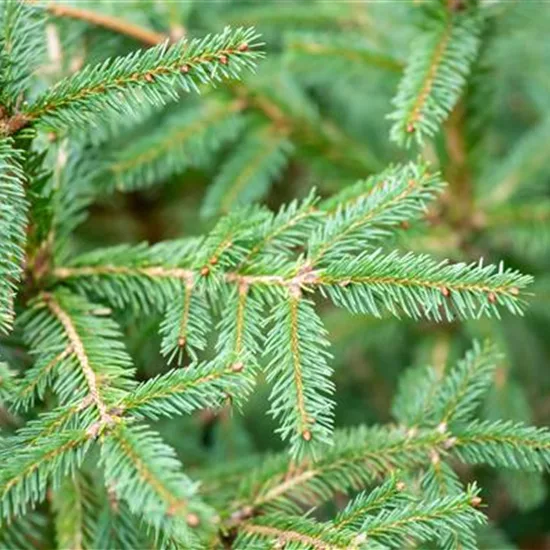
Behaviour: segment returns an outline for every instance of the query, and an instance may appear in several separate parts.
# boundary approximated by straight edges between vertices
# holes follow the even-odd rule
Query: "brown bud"
[[[254,513],[254,510],[252,506],[248,505],[242,508],[242,517],[246,519],[252,517]]]
[[[406,131],[409,133],[413,133],[415,130],[415,126],[411,123],[410,122],[407,126]]]
[[[441,289],[441,293],[442,293],[444,297],[448,297],[450,294],[450,292],[448,288],[446,287],[442,287]]]
[[[210,272],[210,268],[207,266],[205,266],[201,269],[200,274],[203,276],[208,276]]]
[[[215,256],[210,259],[210,264],[212,265],[216,265],[218,262],[218,258]]]
[[[189,72],[190,70],[190,69],[189,65],[185,64],[180,67],[180,71],[185,74]]]
[[[237,373],[242,372],[244,368],[244,364],[241,362],[237,362],[231,366],[231,371]]]
[[[146,73],[144,77],[147,82],[151,82],[150,83],[154,81],[154,76],[150,73]]]
[[[494,304],[497,300],[497,299],[496,295],[492,292],[489,292],[488,297],[489,302]]]
[[[517,287],[513,287],[508,291],[514,296],[518,296],[520,292],[518,288]]]
[[[239,52],[244,52],[248,51],[249,47],[247,43],[243,43],[239,45],[237,49],[238,49]]]
[[[305,430],[302,432],[302,436],[304,440],[308,442],[312,439],[312,435],[310,431],[309,430]]]
[[[198,526],[200,523],[200,519],[197,514],[193,513],[189,513],[186,518],[186,521],[189,526],[193,528]]]
[[[410,227],[410,223],[408,221],[404,220],[403,220],[400,225],[403,230],[408,230]]]
[[[227,65],[229,61],[229,59],[226,55],[222,54],[223,55],[220,55],[218,59],[219,59],[220,63]]]
[[[474,507],[479,507],[482,501],[482,500],[480,497],[476,496],[474,497],[473,497],[471,501],[471,505]]]
[[[402,491],[404,491],[406,487],[406,485],[403,481],[399,481],[396,485],[396,489],[401,492]]]
[[[50,142],[55,142],[57,138],[57,134],[54,132],[48,132],[47,137]]]
[[[181,348],[185,346],[186,342],[186,338],[184,336],[180,336],[178,339],[178,346]]]
[[[457,442],[457,438],[453,436],[444,441],[443,446],[445,449],[449,449],[453,447],[456,443]]]

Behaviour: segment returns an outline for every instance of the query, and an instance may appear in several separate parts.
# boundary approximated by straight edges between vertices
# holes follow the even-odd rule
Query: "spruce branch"
[[[63,18],[68,18],[82,21],[131,38],[146,45],[153,46],[165,41],[168,38],[164,35],[131,23],[122,19],[109,15],[69,5],[61,5],[53,2],[49,2],[42,6],[38,6],[44,9],[54,17]],[[37,0],[25,0],[30,3],[35,3]]]
[[[150,544],[149,537],[143,536],[143,526],[137,524],[136,517],[131,513],[127,504],[118,498],[112,487],[106,487],[101,497],[101,508],[98,519],[98,523],[95,533],[93,548],[138,548]]]
[[[69,267],[56,267],[52,273],[60,280],[70,282],[83,291],[106,300],[116,308],[124,308],[129,306],[138,311],[163,310],[169,304],[169,300],[182,288],[181,284],[191,284],[195,278],[195,273],[191,268],[193,260],[202,244],[204,239],[191,238],[163,242],[149,247],[146,243],[133,246],[121,245],[97,250],[80,256],[72,261]]]
[[[295,200],[281,207],[277,213],[271,213],[260,225],[258,229],[260,236],[257,241],[246,255],[242,262],[238,265],[238,269],[255,263],[259,256],[270,254],[270,256],[281,255],[287,257],[292,255],[295,248],[305,245],[307,237],[319,222],[322,215],[317,208],[318,198],[313,189],[306,198],[301,201]]]
[[[252,29],[238,29],[233,31],[227,27],[222,33],[191,41],[183,40],[170,46],[164,43],[145,51],[138,51],[83,70],[59,82],[21,113],[27,123],[36,122],[51,131],[66,131],[76,127],[81,129],[98,123],[110,114],[122,112],[131,117],[142,101],[160,104],[177,98],[178,90],[199,92],[199,85],[237,77],[242,69],[253,68],[255,60],[262,55],[256,50],[258,37]]]
[[[423,365],[414,368],[410,368],[400,377],[398,389],[392,403],[392,415],[401,425],[413,427],[421,425],[434,409],[434,402],[437,398],[438,391],[441,384],[441,374],[432,367]]]
[[[28,92],[31,76],[41,61],[44,50],[44,43],[41,37],[43,22],[40,18],[37,18],[33,10],[18,0],[4,0],[0,6],[0,135],[12,133],[19,122],[17,110],[24,96]]]
[[[307,445],[309,451],[314,454],[319,444],[328,444],[331,440],[333,405],[329,395],[335,390],[330,378],[332,371],[328,365],[329,355],[327,351],[326,331],[316,313],[312,303],[302,297],[299,287],[291,288],[287,295],[275,306],[270,321],[272,328],[267,337],[265,354],[272,359],[267,368],[267,380],[273,383],[270,412],[275,418],[280,419],[281,426],[278,430],[284,440],[290,440],[292,457],[300,458],[305,454]]]
[[[224,403],[229,395],[234,399],[249,392],[252,379],[235,363],[228,365],[224,358],[200,364],[192,364],[184,369],[173,369],[165,374],[150,379],[137,386],[115,407],[135,417],[143,417],[155,420],[162,416],[172,416],[176,414],[189,414],[196,410],[219,407]]]
[[[148,131],[141,137],[123,145],[112,153],[106,153],[110,158],[106,163],[103,176],[107,188],[127,191],[142,188],[180,173],[189,167],[204,166],[225,143],[234,139],[245,124],[245,118],[239,114],[243,104],[237,100],[229,104],[210,98],[199,106],[182,107],[170,113],[154,131]]]
[[[257,372],[258,360],[263,350],[264,338],[262,331],[264,323],[263,314],[266,308],[261,295],[244,283],[232,287],[222,294],[225,305],[217,328],[219,334],[216,344],[216,351],[219,357],[223,357],[225,362],[236,372],[243,372],[247,375],[253,376]]]
[[[291,32],[285,38],[285,53],[292,68],[303,68],[307,70],[316,72],[316,78],[319,78],[319,73],[325,72],[332,75],[340,73],[348,74],[357,67],[358,70],[364,71],[370,68],[378,68],[399,74],[403,68],[403,63],[394,57],[375,48],[360,35],[347,34],[343,35],[331,35],[307,32]],[[345,62],[345,73],[341,68]]]
[[[454,451],[462,461],[473,464],[486,463],[496,467],[537,471],[541,471],[548,468],[550,464],[550,434],[546,428],[538,428],[511,421],[474,421],[463,428],[455,430],[456,440],[453,445]]]
[[[424,542],[432,540],[443,542],[447,537],[449,531],[460,532],[471,532],[473,527],[485,523],[486,519],[483,514],[475,509],[479,504],[479,491],[476,486],[472,484],[465,492],[460,494],[424,502],[415,502],[403,507],[387,510],[382,510],[378,515],[367,517],[360,531],[366,535],[367,540],[374,540],[394,548],[402,547],[403,541],[412,539],[418,542]]]
[[[40,397],[53,378],[53,386],[64,404],[76,403],[83,408],[91,405],[99,416],[98,430],[110,425],[114,420],[109,413],[108,402],[133,384],[129,378],[132,372],[131,361],[119,339],[120,333],[115,322],[101,315],[101,310],[80,297],[63,290],[58,290],[54,293],[41,293],[34,305],[21,320],[26,332],[26,338],[39,360],[25,375],[17,401],[19,406],[27,407],[33,402],[35,390]]]
[[[240,530],[240,536],[235,543],[241,547],[249,547],[257,544],[263,540],[271,541],[273,545],[294,546],[300,548],[318,550],[341,550],[357,548],[353,543],[354,534],[344,530],[338,531],[332,528],[330,524],[317,522],[311,519],[274,513],[269,515],[262,516],[243,524]]]
[[[53,494],[52,502],[55,513],[56,538],[60,547],[67,548],[84,548],[92,545],[95,526],[94,518],[97,511],[97,506],[91,480],[83,473],[78,473],[73,477],[68,477],[63,480],[58,490]]]
[[[474,8],[461,12],[449,12],[444,8],[436,8],[432,6],[430,11],[426,10],[425,27],[412,47],[410,57],[394,101],[395,109],[388,118],[395,121],[390,134],[391,139],[401,145],[409,146],[413,139],[421,144],[425,137],[433,137],[441,123],[445,120],[457,101],[478,51],[482,20]]]
[[[526,190],[536,188],[541,178],[547,173],[545,169],[546,163],[546,150],[544,145],[550,137],[550,118],[545,117],[532,128],[524,133],[507,156],[497,162],[489,163],[481,178],[483,185],[480,203],[486,208],[505,206],[508,200],[515,197],[520,198]]]
[[[101,459],[105,472],[106,481],[112,486],[117,495],[127,503],[133,513],[142,517],[156,529],[162,529],[178,539],[189,540],[193,538],[189,531],[189,527],[195,527],[199,520],[197,514],[204,516],[206,510],[196,500],[196,487],[180,470],[180,463],[172,449],[163,442],[158,435],[145,426],[128,426],[120,423],[105,440],[101,450]]]
[[[498,248],[509,249],[520,257],[530,258],[537,258],[544,254],[550,244],[550,202],[545,197],[535,200],[515,201],[513,205],[509,204],[495,206],[487,209],[482,216],[482,228],[483,236]]]
[[[477,264],[439,262],[427,256],[408,253],[401,256],[396,251],[385,255],[380,249],[372,253],[368,252],[355,257],[345,256],[324,270],[318,279],[322,289],[336,304],[355,312],[367,313],[379,317],[384,310],[397,316],[406,315],[416,319],[423,317],[438,320],[460,318],[476,318],[482,316],[500,316],[497,304],[516,314],[521,314],[523,305],[519,297],[522,290],[532,282],[532,278],[503,267],[491,265],[483,266],[482,260]]]
[[[28,203],[25,197],[24,187],[26,178],[23,168],[23,152],[15,148],[14,141],[9,138],[0,138],[0,284],[0,332],[6,333],[12,329],[14,317],[13,304],[17,288],[17,284],[21,279],[25,254]]]
[[[472,414],[479,405],[481,400],[485,396],[493,381],[495,370],[501,357],[493,345],[487,342],[482,346],[474,341],[474,346],[448,375],[442,381],[434,408],[435,420],[446,423],[471,420]]]
[[[271,83],[266,84],[250,82],[232,82],[226,88],[236,98],[243,102],[249,110],[262,117],[279,131],[284,130],[292,142],[299,147],[298,151],[317,160],[316,170],[323,175],[337,163],[339,169],[339,178],[344,172],[351,178],[357,178],[381,169],[381,165],[373,151],[356,141],[332,121],[322,118],[309,104],[302,90],[293,82],[286,78],[278,82],[280,90],[274,89]],[[327,159],[328,163],[321,159]]]
[[[196,352],[206,349],[206,339],[211,327],[211,316],[205,294],[199,287],[195,278],[189,277],[183,284],[183,291],[166,310],[165,317],[160,327],[160,333],[162,337],[161,352],[171,362],[176,361],[179,366],[183,360],[183,352],[186,351],[195,360],[197,356]]]
[[[257,201],[266,195],[273,180],[277,179],[288,162],[288,158],[293,150],[293,146],[283,131],[267,126],[250,131],[245,139],[240,142],[232,155],[223,165],[206,194],[202,208],[203,215],[208,216],[228,212],[244,204],[249,204]]]
[[[357,531],[361,529],[365,520],[368,516],[378,512],[383,509],[393,509],[406,504],[410,499],[410,495],[404,492],[405,484],[403,481],[399,481],[397,477],[393,476],[379,486],[369,492],[365,491],[361,493],[351,500],[343,510],[339,512],[332,522],[335,528],[339,530],[345,527]]]
[[[379,174],[348,188],[321,204],[321,210],[328,213],[328,219],[312,236],[309,242],[309,256],[312,264],[320,264],[326,257],[333,259],[353,251],[359,246],[364,249],[365,243],[375,243],[388,236],[391,229],[424,213],[427,202],[432,201],[443,186],[437,174],[431,174],[427,165],[421,162],[391,167]]]
[[[39,512],[31,512],[14,518],[8,522],[0,523],[0,547],[7,548],[20,548],[26,550],[33,550],[29,543],[31,541],[36,545],[47,547],[49,540],[49,535],[47,519],[43,513]]]
[[[65,430],[57,433],[52,437],[40,440],[33,445],[17,444],[15,440],[5,449],[0,448],[0,458],[5,466],[0,473],[0,515],[7,519],[15,515],[23,514],[30,505],[43,500],[49,483],[57,488],[63,476],[74,471],[81,463],[90,446],[91,441],[90,434],[84,430]]]
[[[9,402],[14,396],[18,388],[18,381],[15,377],[15,372],[10,369],[6,363],[0,362],[0,403]]]
[[[248,507],[252,510],[298,510],[297,504],[305,506],[326,502],[338,491],[347,491],[360,488],[397,470],[409,471],[429,461],[429,457],[435,452],[446,454],[443,445],[449,436],[436,430],[418,430],[409,433],[404,430],[387,427],[359,427],[354,429],[338,431],[335,435],[334,444],[325,450],[316,462],[305,459],[289,465],[287,455],[276,456],[257,468],[241,484],[236,502],[241,512]]]

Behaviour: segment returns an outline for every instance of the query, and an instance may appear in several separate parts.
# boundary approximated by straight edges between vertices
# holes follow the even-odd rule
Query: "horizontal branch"
[[[263,56],[257,49],[257,36],[252,29],[232,29],[226,28],[223,32],[200,39],[182,40],[171,45],[166,42],[144,51],[137,51],[93,66],[89,65],[80,71],[60,81],[14,116],[20,120],[17,130],[35,121],[54,131],[69,130],[96,125],[110,113],[115,113],[133,116],[143,103],[161,104],[170,99],[177,99],[179,91],[198,91],[200,85],[229,78],[236,78],[244,68],[254,68],[256,58]]]
[[[82,21],[128,37],[146,45],[153,46],[166,40],[168,37],[165,35],[134,24],[121,18],[65,4],[60,4],[49,2],[44,7],[52,16],[56,17],[73,19]],[[36,0],[27,0],[29,3],[36,4]]]

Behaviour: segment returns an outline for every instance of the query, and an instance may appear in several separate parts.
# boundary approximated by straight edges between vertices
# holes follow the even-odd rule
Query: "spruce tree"
[[[543,94],[547,74],[522,64],[521,110],[500,112],[510,99],[494,82],[516,82],[518,66],[507,58],[524,38],[526,25],[549,17],[531,8],[472,0],[436,0],[386,5],[339,2],[81,2],[67,3],[0,0],[0,549],[218,548],[223,549],[504,548],[507,543],[497,509],[499,486],[508,487],[509,509],[536,509],[546,499],[543,475],[550,467],[550,435],[543,412],[533,416],[528,399],[544,393],[545,259],[550,208],[544,162],[548,129]],[[520,381],[527,346],[531,345],[531,384]]]

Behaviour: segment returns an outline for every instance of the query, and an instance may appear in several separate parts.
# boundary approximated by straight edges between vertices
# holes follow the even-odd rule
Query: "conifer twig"
[[[131,38],[145,45],[153,46],[167,40],[167,36],[117,17],[82,8],[75,7],[67,4],[62,5],[57,3],[49,2],[38,2],[38,0],[26,0],[28,3],[42,7],[49,13],[55,17],[62,17],[79,20]]]
[[[88,356],[81,339],[69,315],[61,306],[53,295],[45,293],[42,298],[47,306],[62,325],[70,344],[68,349],[76,356],[85,378],[88,388],[90,398],[95,405],[99,413],[102,427],[111,423],[111,418],[107,411],[107,407],[100,395],[99,390],[97,377],[89,362]]]

